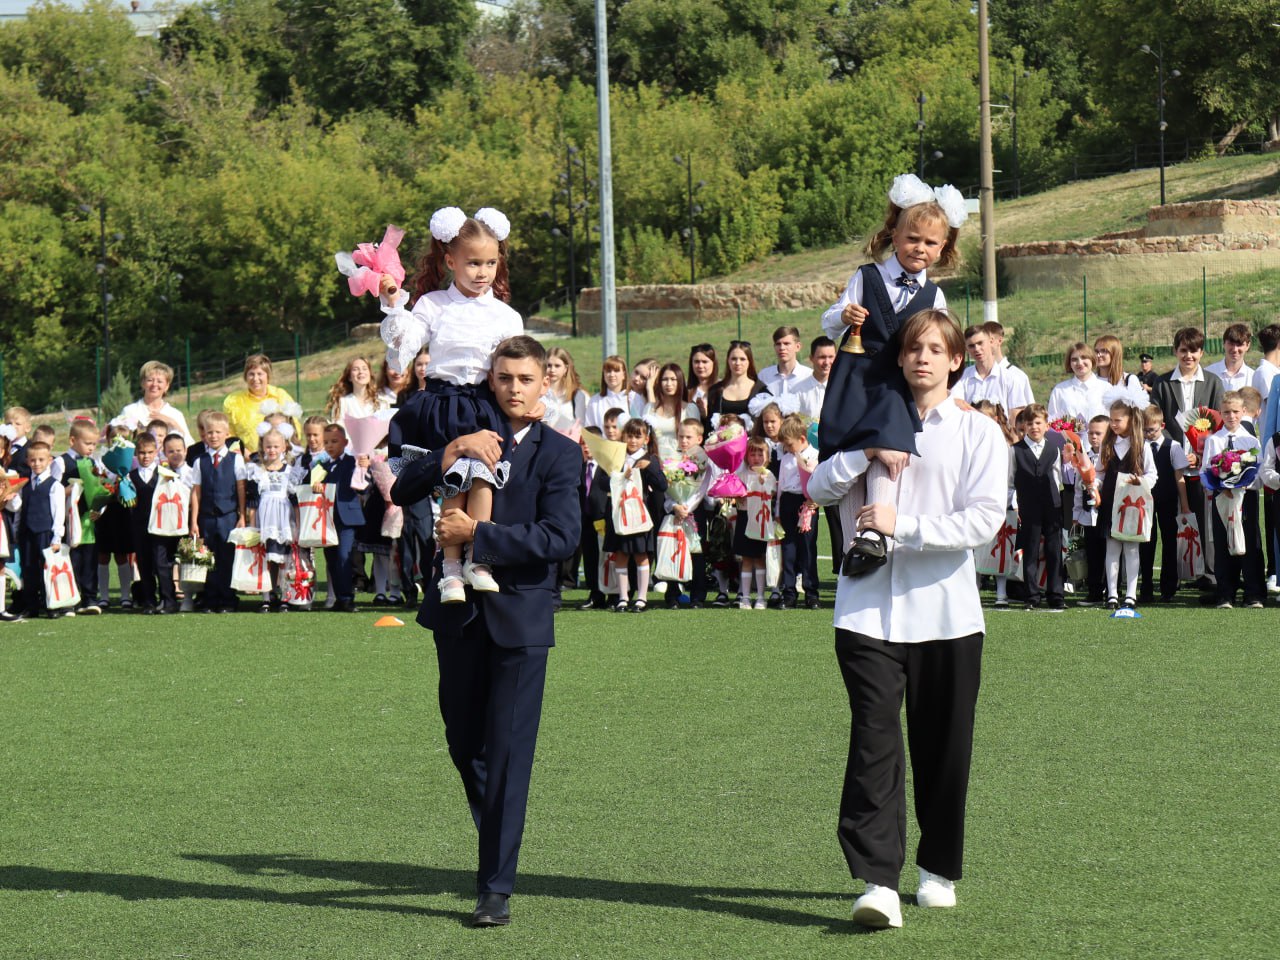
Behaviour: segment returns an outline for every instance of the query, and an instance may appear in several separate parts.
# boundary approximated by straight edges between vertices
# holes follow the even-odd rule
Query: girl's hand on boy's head
[[[847,325],[851,325],[864,322],[869,314],[868,310],[862,305],[854,303],[850,303],[845,306],[841,314],[841,320]]]

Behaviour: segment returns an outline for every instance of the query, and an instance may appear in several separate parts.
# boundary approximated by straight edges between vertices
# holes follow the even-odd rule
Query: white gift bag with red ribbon
[[[657,535],[657,554],[655,576],[656,580],[686,582],[692,579],[692,550],[686,524],[669,515],[663,521]]]
[[[653,522],[644,500],[643,490],[634,473],[630,478],[622,473],[616,473],[610,476],[610,484],[612,503],[612,518],[614,530],[619,536],[631,536],[641,534],[653,529]]]
[[[73,607],[79,604],[81,597],[71,564],[70,551],[65,547],[56,551],[51,547],[42,550],[45,562],[43,574],[46,599],[46,606],[51,610]]]
[[[745,533],[748,538],[759,541],[768,542],[776,539],[776,533],[772,506],[776,482],[772,474],[766,471],[762,473],[753,471],[746,471],[743,478],[746,489],[745,495],[739,499],[738,510],[746,512]]]
[[[1212,499],[1223,525],[1225,533],[1225,545],[1230,556],[1242,556],[1246,551],[1244,516],[1244,495],[1246,491],[1228,489],[1217,492]]]
[[[176,479],[165,479],[156,484],[147,531],[150,535],[172,537],[185,536],[189,530],[191,493],[187,485]]]
[[[323,493],[316,493],[310,485],[300,485],[293,488],[299,504],[299,527],[298,546],[312,548],[336,547],[339,540],[333,513],[336,499],[336,484],[325,484]]]
[[[614,562],[613,554],[603,549],[603,535],[597,534],[598,551],[597,572],[597,581],[600,592],[606,595],[616,595],[619,591],[617,576],[617,568]]]
[[[975,551],[975,565],[977,573],[984,575],[1011,577],[1020,577],[1021,567],[1021,554],[1016,545],[1018,528],[1018,517],[1016,511],[1008,510],[1004,521],[993,538]]]
[[[266,593],[272,589],[271,578],[267,560],[266,547],[257,529],[249,527],[234,529],[227,538],[235,547],[230,585],[232,590],[254,593]]]
[[[1178,528],[1176,536],[1177,548],[1178,578],[1181,581],[1195,580],[1205,575],[1205,565],[1203,545],[1197,519],[1194,513],[1178,514],[1177,522]]]
[[[1133,485],[1122,478],[1116,485],[1113,500],[1110,537],[1117,540],[1132,542],[1146,542],[1150,540],[1152,526],[1155,521],[1153,497],[1150,486],[1145,480]]]

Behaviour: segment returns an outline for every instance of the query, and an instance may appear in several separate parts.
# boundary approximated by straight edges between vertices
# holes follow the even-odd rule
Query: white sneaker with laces
[[[854,922],[871,929],[898,928],[903,926],[900,901],[897,891],[886,886],[868,883],[865,892],[854,903],[852,917]]]
[[[953,881],[919,867],[920,882],[916,897],[917,905],[926,908],[950,908],[956,906],[956,898]]]
[[[448,577],[441,580],[439,585],[441,603],[460,603],[465,602],[466,596],[463,581],[456,577]]]
[[[463,575],[465,580],[475,590],[481,592],[499,592],[499,586],[487,566],[467,562],[464,566]]]

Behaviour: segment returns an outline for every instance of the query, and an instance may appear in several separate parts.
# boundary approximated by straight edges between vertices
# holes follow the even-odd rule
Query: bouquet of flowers
[[[358,297],[365,293],[378,298],[381,276],[388,275],[398,287],[404,283],[405,272],[398,253],[398,248],[405,231],[393,225],[388,225],[380,243],[359,243],[353,252],[341,251],[335,254],[335,260],[340,273],[348,278],[348,286],[351,294]],[[393,295],[398,291],[392,290]]]
[[[1088,489],[1090,494],[1086,501],[1090,503],[1097,502],[1096,471],[1084,448],[1080,438],[1081,425],[1076,421],[1066,417],[1053,419],[1048,427],[1062,436],[1069,446],[1064,447],[1063,458],[1074,470]]]
[[[730,424],[714,433],[714,441],[705,447],[706,453],[711,462],[725,471],[709,489],[708,496],[715,498],[737,498],[745,495],[747,489],[736,473],[744,461],[748,439],[746,431],[738,424]]]
[[[202,583],[206,581],[208,570],[214,566],[214,557],[212,552],[203,541],[192,537],[185,537],[179,541],[176,553],[181,580],[196,583]]]
[[[117,496],[123,506],[130,508],[136,504],[136,491],[128,475],[132,468],[135,454],[135,445],[123,437],[115,437],[102,456],[103,465],[118,478]]]
[[[1209,460],[1203,475],[1210,492],[1215,493],[1250,485],[1256,478],[1259,467],[1258,448],[1224,450]]]
[[[1188,422],[1185,433],[1197,457],[1202,454],[1205,439],[1222,428],[1222,420],[1218,410],[1205,406],[1200,406],[1195,409],[1193,416]]]
[[[682,455],[663,461],[663,471],[668,483],[668,497],[675,503],[685,503],[695,494],[705,471],[702,465],[692,458]]]

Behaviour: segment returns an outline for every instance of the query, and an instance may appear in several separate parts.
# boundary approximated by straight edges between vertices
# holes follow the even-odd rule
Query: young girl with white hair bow
[[[416,301],[411,311],[405,308],[408,296],[390,276],[384,276],[380,287],[385,315],[380,332],[388,347],[387,362],[397,371],[408,368],[421,348],[427,347],[431,357],[426,388],[413,394],[392,420],[389,436],[392,457],[408,453],[407,447],[436,451],[457,437],[488,428],[506,436],[510,429],[493,401],[487,381],[493,350],[503,339],[523,333],[522,319],[508,304],[507,239],[511,228],[507,217],[493,208],[482,208],[471,218],[455,206],[436,210],[430,221],[432,245],[417,267],[415,282]],[[445,476],[443,508],[462,508],[475,521],[487,521],[492,515],[492,490],[504,486],[509,465],[500,461],[492,471],[480,460],[460,458]],[[477,591],[494,592],[499,588],[488,567],[470,562],[463,564],[462,546],[445,547],[440,601],[454,604],[465,600],[464,582]]]
[[[889,202],[883,226],[869,241],[864,252],[873,260],[854,273],[840,299],[823,314],[823,330],[841,346],[829,378],[819,422],[819,453],[823,461],[838,451],[865,451],[872,460],[865,482],[865,504],[894,501],[893,482],[916,450],[915,433],[921,431],[921,423],[899,363],[899,331],[909,317],[923,309],[946,309],[945,296],[925,274],[931,266],[949,267],[958,261],[957,235],[967,216],[965,199],[953,185],[932,188],[911,174],[896,177],[888,195]],[[847,547],[842,573],[854,577],[886,561],[883,537],[874,530],[866,530]]]

